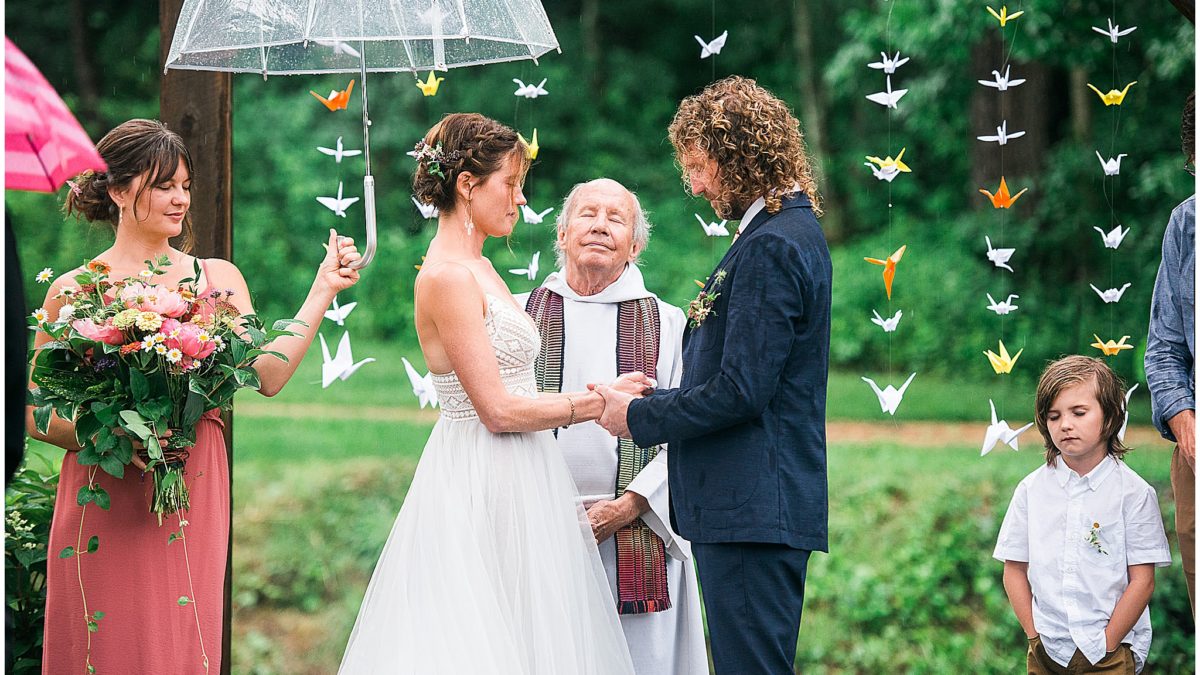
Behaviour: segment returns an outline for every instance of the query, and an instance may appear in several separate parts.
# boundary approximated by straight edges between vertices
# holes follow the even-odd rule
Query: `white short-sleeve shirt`
[[[1118,601],[1128,585],[1128,566],[1142,564],[1169,567],[1171,558],[1155,490],[1124,463],[1108,456],[1091,471],[1080,477],[1059,458],[1053,467],[1044,465],[1025,477],[1018,485],[1003,522],[993,556],[1000,561],[1029,562],[1028,577],[1032,589],[1034,624],[1049,657],[1066,667],[1077,647],[1093,665],[1106,655],[1105,629]],[[1122,641],[1131,645],[1139,673],[1145,662],[1152,636],[1148,606]]]

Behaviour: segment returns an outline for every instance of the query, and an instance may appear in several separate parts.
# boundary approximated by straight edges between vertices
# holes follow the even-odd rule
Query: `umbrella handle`
[[[361,258],[349,266],[353,269],[361,270],[367,268],[374,256],[376,248],[376,216],[374,182],[374,177],[370,175],[365,175],[363,180],[366,229],[366,246]]]

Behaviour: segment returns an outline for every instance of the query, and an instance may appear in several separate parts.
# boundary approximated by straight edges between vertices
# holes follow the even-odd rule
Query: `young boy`
[[[1152,640],[1148,603],[1154,587],[1154,567],[1168,566],[1171,560],[1155,490],[1119,459],[1127,450],[1117,436],[1125,415],[1124,389],[1119,379],[1101,359],[1071,355],[1049,365],[1038,382],[1035,421],[1045,441],[1046,463],[1020,481],[1007,511],[993,556],[1004,563],[1004,586],[1017,618],[1029,639],[1027,665],[1030,675],[1077,673],[1139,673],[1142,669]]]

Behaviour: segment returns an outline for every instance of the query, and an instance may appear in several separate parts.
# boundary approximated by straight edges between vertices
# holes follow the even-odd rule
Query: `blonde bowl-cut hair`
[[[814,172],[806,150],[799,122],[787,104],[751,79],[739,76],[731,76],[708,85],[700,94],[687,97],[681,103],[669,127],[669,138],[675,150],[676,163],[682,171],[686,155],[697,152],[716,161],[719,192],[712,206],[721,218],[734,217],[736,209],[748,207],[757,197],[764,197],[768,213],[776,213],[782,207],[782,198],[796,186],[808,196],[815,214],[821,215],[822,210]],[[687,173],[683,171],[685,186],[688,182]]]
[[[1091,382],[1095,388],[1095,395],[1104,418],[1101,434],[1107,444],[1107,453],[1118,459],[1122,458],[1129,450],[1118,436],[1126,412],[1125,387],[1123,382],[1104,361],[1098,358],[1079,355],[1071,355],[1050,363],[1040,377],[1035,395],[1035,423],[1044,440],[1046,465],[1054,466],[1058,457],[1061,453],[1054,443],[1048,428],[1047,418],[1050,408],[1063,390],[1079,384]]]

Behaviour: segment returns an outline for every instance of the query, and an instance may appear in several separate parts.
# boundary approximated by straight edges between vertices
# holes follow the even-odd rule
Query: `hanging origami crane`
[[[898,310],[892,318],[883,319],[876,310],[872,310],[873,316],[871,321],[882,328],[886,332],[893,332],[897,329],[899,321],[902,317],[902,310]]]
[[[1016,87],[1024,83],[1026,79],[1010,79],[1011,65],[1007,66],[1003,76],[996,70],[991,71],[996,78],[993,80],[978,80],[978,83],[985,86],[995,88],[999,91],[1006,91],[1011,87]]]
[[[1102,92],[1090,83],[1086,85],[1095,92],[1099,96],[1106,106],[1121,105],[1125,97],[1129,90],[1138,81],[1132,81],[1121,90],[1112,89],[1106,93]]]
[[[346,218],[347,216],[345,209],[358,201],[359,197],[353,197],[343,198],[343,184],[340,180],[337,197],[316,197],[317,201],[331,210],[335,215]]]
[[[1019,308],[1017,305],[1012,304],[1012,300],[1021,297],[1016,294],[1009,294],[1007,298],[1002,302],[998,302],[988,293],[986,294],[990,304],[986,307],[990,310],[1001,316],[1009,314]]]
[[[886,79],[886,90],[883,92],[874,93],[866,96],[867,99],[892,109],[897,109],[897,102],[907,93],[907,89],[892,90],[889,74]]]
[[[417,207],[423,218],[428,219],[439,218],[439,210],[434,204],[426,204],[417,200],[414,196],[411,199],[414,205]]]
[[[535,85],[531,84],[527,85],[519,79],[514,78],[513,82],[517,84],[518,88],[514,93],[515,96],[522,97],[529,99],[535,99],[541,96],[549,94],[544,87],[548,78],[544,78],[539,84]]]
[[[907,148],[903,148],[895,158],[889,156],[883,159],[875,156],[865,156],[870,163],[865,165],[871,167],[873,173],[877,179],[891,182],[899,173],[906,172],[911,172],[911,169],[901,160]]]
[[[336,380],[346,380],[365,364],[376,361],[374,358],[367,358],[354,363],[350,342],[350,335],[348,331],[343,333],[338,345],[335,357],[331,358],[328,346],[322,334],[318,334],[321,347],[323,360],[322,367],[322,387],[326,388]]]
[[[1008,13],[1006,5],[1003,5],[999,13],[989,6],[986,7],[987,10],[994,18],[998,20],[1001,27],[1004,27],[1007,23],[1020,17],[1024,12],[1020,11],[1010,14]]]
[[[1097,150],[1096,155],[1106,176],[1112,176],[1119,175],[1121,166],[1121,162],[1124,157],[1129,155],[1125,153],[1119,154],[1115,157],[1110,158],[1106,161]]]
[[[323,154],[334,157],[336,163],[340,164],[343,158],[348,157],[357,156],[361,154],[363,150],[345,150],[343,146],[343,137],[339,136],[336,141],[335,148],[330,148],[318,146],[317,150]]]
[[[344,322],[357,305],[357,302],[353,302],[346,305],[338,305],[336,294],[332,302],[332,308],[324,312],[325,318],[335,322],[339,326],[344,326]]]
[[[698,214],[694,214],[701,225],[707,237],[726,237],[730,236],[727,226],[727,220],[722,220],[719,222],[714,222],[710,223],[706,221]]]
[[[1024,188],[1014,195],[1010,195],[1009,190],[1004,177],[1002,175],[997,193],[993,194],[985,189],[979,189],[979,192],[987,196],[995,209],[1006,208],[1011,208],[1012,204],[1029,188]]]
[[[1001,145],[1006,145],[1008,141],[1025,135],[1026,131],[1020,131],[1009,133],[1007,131],[1007,121],[1003,120],[1001,125],[996,128],[996,135],[986,135],[977,137],[978,140],[986,142],[995,142]]]
[[[1132,284],[1128,281],[1120,289],[1112,288],[1102,291],[1094,285],[1088,284],[1092,289],[1104,302],[1109,304],[1119,302],[1127,289]]]
[[[695,40],[699,43],[702,49],[700,57],[702,59],[719,54],[725,45],[728,37],[728,30],[725,30],[722,34],[718,36],[711,41],[706,43],[699,35],[694,35]]]
[[[526,276],[531,281],[536,280],[539,270],[540,251],[534,253],[531,259],[531,262],[527,268],[510,269],[509,272],[516,275]]]
[[[541,224],[546,216],[552,211],[554,210],[554,207],[550,207],[540,212],[535,211],[534,209],[527,205],[522,205],[520,207],[523,219],[526,224]]]
[[[1119,354],[1122,350],[1133,349],[1133,345],[1126,344],[1126,340],[1131,336],[1127,335],[1123,336],[1119,341],[1110,340],[1104,341],[1094,334],[1095,342],[1090,345],[1098,349],[1106,356],[1113,356]]]
[[[1119,38],[1129,34],[1138,29],[1134,26],[1121,31],[1119,25],[1114,25],[1111,18],[1107,18],[1107,23],[1108,27],[1107,30],[1099,27],[1092,27],[1092,30],[1100,34],[1108,37],[1113,44],[1117,44]]]
[[[531,141],[526,139],[518,132],[518,138],[526,147],[526,156],[529,160],[533,160],[537,159],[539,150],[538,137],[538,132],[535,127]]]
[[[1127,428],[1129,416],[1129,403],[1134,390],[1138,389],[1139,383],[1136,383],[1126,391],[1125,402],[1124,419],[1121,427],[1117,434],[1119,440],[1124,441],[1125,433]]]
[[[884,260],[867,257],[863,260],[876,265],[880,265],[884,267],[882,274],[888,299],[890,300],[892,289],[892,285],[895,274],[896,266],[901,259],[906,249],[906,245],[903,245]]]
[[[1018,442],[1018,437],[1032,427],[1035,423],[1031,422],[1015,430],[1011,429],[1005,420],[998,420],[994,402],[989,398],[989,403],[991,410],[991,422],[986,431],[981,451],[981,457],[987,454],[999,443],[1007,444],[1015,451],[1019,451]]]
[[[1023,348],[1011,357],[1001,339],[999,342],[999,355],[989,350],[984,352],[988,359],[996,374],[1007,374],[1011,372],[1017,360],[1023,351]]]
[[[902,66],[910,60],[910,57],[900,58],[900,53],[898,50],[893,57],[889,58],[885,52],[880,52],[881,60],[878,62],[869,63],[868,67],[874,69],[881,69],[884,73],[889,75],[895,73],[896,69]]]
[[[343,110],[347,108],[351,93],[353,89],[355,81],[351,79],[348,86],[344,91],[331,90],[328,98],[323,97],[315,92],[310,90],[310,94],[317,98],[328,110],[332,111]]]
[[[430,70],[426,81],[422,81],[418,78],[415,83],[425,97],[435,96],[438,92],[441,82],[446,78],[442,77],[435,77],[434,72]]]
[[[1117,249],[1121,244],[1129,231],[1128,227],[1123,228],[1119,224],[1107,233],[1099,227],[1093,228],[1101,235],[1105,248]]]
[[[405,357],[401,358],[411,385],[413,393],[418,399],[421,409],[423,409],[428,405],[434,408],[438,408],[438,400],[436,391],[434,386],[432,373],[427,373],[422,377],[418,372]]]
[[[1015,252],[1015,248],[993,248],[992,244],[989,236],[985,235],[985,241],[988,247],[987,258],[997,267],[1005,269],[1011,272],[1015,272],[1007,263]]]
[[[915,376],[915,372],[913,372],[899,389],[897,389],[889,383],[882,391],[873,380],[864,376],[860,378],[865,382],[868,383],[878,399],[882,411],[894,416],[897,409],[903,398],[905,391]]]

